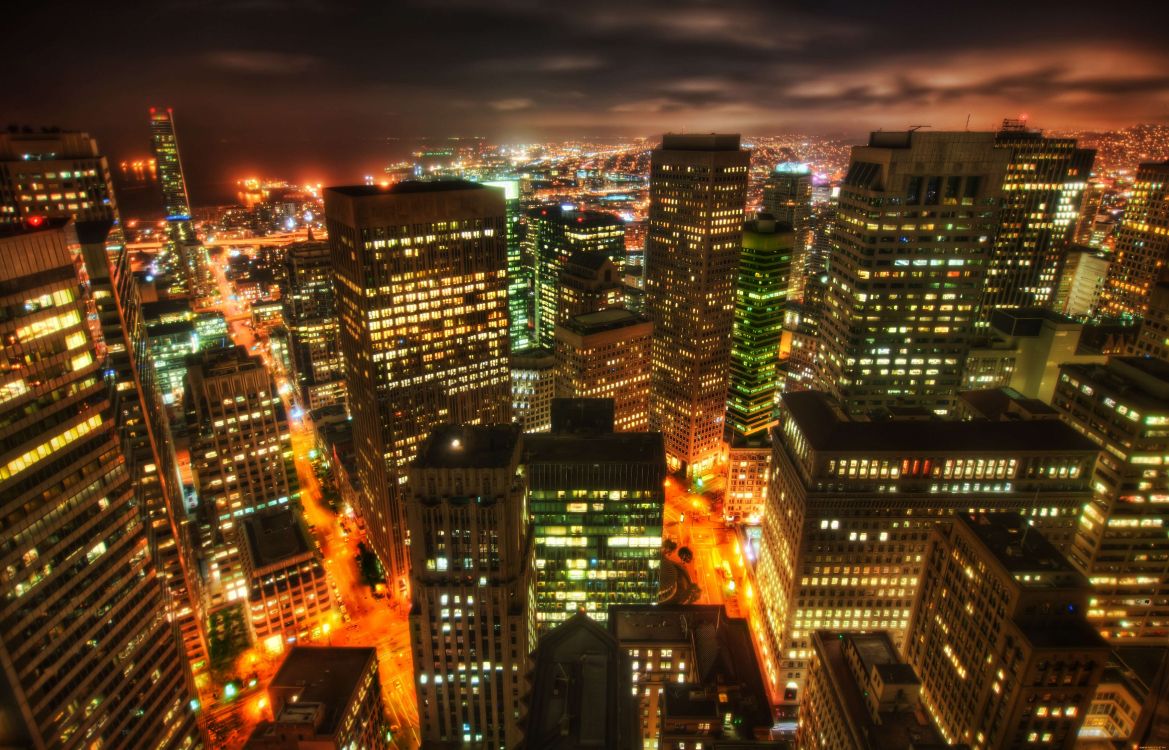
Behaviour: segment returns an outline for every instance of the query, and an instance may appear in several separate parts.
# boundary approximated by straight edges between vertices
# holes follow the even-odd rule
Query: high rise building
[[[810,750],[901,750],[905,748],[948,747],[923,710],[920,701],[921,682],[912,668],[902,660],[888,634],[883,631],[868,633],[819,630],[811,634],[811,656],[807,689],[799,708],[798,746]]]
[[[661,435],[654,433],[613,432],[613,403],[604,399],[555,399],[551,433],[525,435],[523,464],[528,478],[536,560],[537,621],[544,627],[567,619],[578,611],[585,611],[604,624],[610,604],[654,603],[659,596],[659,569],[666,468]]]
[[[514,748],[519,740],[520,705],[527,668],[526,659],[534,643],[533,554],[526,490],[520,465],[523,437],[519,425],[461,426],[447,425],[432,432],[409,471],[403,499],[410,532],[413,606],[410,613],[410,629],[423,742],[498,748]]]
[[[288,654],[267,688],[267,701],[271,714],[254,729],[245,746],[246,750],[348,750],[355,747],[364,750],[388,750],[391,746],[379,674],[376,649],[356,647],[295,647]]]
[[[409,587],[405,515],[398,499],[406,469],[421,442],[438,424],[493,424],[510,422],[510,389],[508,363],[507,260],[505,204],[501,190],[458,180],[401,182],[387,189],[365,186],[328,188],[325,192],[326,214],[336,276],[337,306],[357,455],[357,477],[362,489],[357,507],[366,522],[370,543],[387,571],[395,601],[406,601]]]
[[[774,171],[763,184],[761,213],[769,214],[777,223],[789,226],[793,232],[792,269],[790,276],[790,296],[796,300],[803,300],[806,275],[824,270],[812,262],[814,235],[812,221],[812,204],[813,190],[811,169],[808,165],[795,162],[781,162],[775,166]]]
[[[207,653],[193,594],[197,573],[193,545],[185,543],[189,531],[177,461],[153,366],[138,287],[126,253],[108,165],[96,142],[86,134],[47,129],[39,132],[0,133],[0,224],[47,219],[73,219],[88,282],[93,291],[91,299],[108,357],[106,367],[116,382],[113,411],[139,507],[147,513],[150,549],[160,576],[167,584],[166,604],[172,620],[181,632],[189,663],[197,672]]]
[[[542,636],[532,656],[532,671],[529,680],[521,750],[580,750],[603,747],[609,750],[635,750],[643,747],[637,724],[637,703],[631,678],[631,661],[628,654],[605,628],[582,613],[577,613]]]
[[[1003,181],[1012,152],[998,147],[993,132],[873,132],[867,146],[854,147],[849,169],[842,186],[833,243],[825,308],[820,319],[824,388],[838,394],[847,409],[863,411],[900,402],[945,413],[961,383],[961,372],[998,225]]]
[[[1166,445],[1169,440],[1169,363],[1155,358],[1114,357],[1106,365],[1074,364],[1062,366],[1052,402],[1067,422],[1101,448],[1094,479],[1096,493],[1084,509],[1075,544],[1068,553],[1070,559],[1092,584],[1092,600],[1086,616],[1105,638],[1117,643],[1163,645],[1169,635],[1169,543],[1166,533],[1166,506],[1169,502],[1169,468],[1165,464]]]
[[[1075,139],[1044,137],[1041,132],[1027,130],[1023,121],[1006,120],[995,138],[995,147],[1009,151],[1011,155],[1002,186],[1002,205],[980,304],[980,317],[984,322],[993,310],[1005,308],[1050,308],[1055,301],[1061,266],[1068,246],[1073,240],[1082,199],[1095,157],[1095,150],[1078,148]]]
[[[648,430],[649,396],[653,324],[644,317],[623,308],[613,308],[574,316],[556,327],[556,359],[555,396],[562,398],[600,398],[613,400],[615,412],[615,429],[620,432],[644,432]]]
[[[75,229],[60,219],[33,219],[26,230],[11,225],[0,230],[0,374],[0,438],[4,447],[0,467],[0,595],[0,746],[43,748],[138,747],[185,748],[198,746],[186,669],[171,614],[167,586],[157,565],[150,518],[135,487],[135,462],[124,452],[128,444],[121,430],[119,379],[110,375],[111,343],[103,340],[101,323],[90,316],[94,293]]]
[[[187,293],[196,298],[210,295],[215,287],[206,250],[198,240],[191,221],[191,208],[181,161],[173,110],[169,108],[159,109],[151,107],[150,112],[151,139],[161,187],[168,234],[167,250],[184,282]]]
[[[578,210],[571,206],[547,205],[527,211],[527,241],[535,269],[534,283],[536,307],[535,331],[537,344],[550,347],[554,345],[554,328],[558,319],[559,289],[560,278],[570,258],[578,252],[598,253],[612,260],[619,271],[623,270],[625,253],[624,236],[624,224],[618,216],[601,212]]]
[[[1169,162],[1140,164],[1117,236],[1112,262],[1101,294],[1099,312],[1114,317],[1142,317],[1147,309],[1148,297],[1154,285],[1164,277],[1169,260]]]
[[[1164,360],[1169,360],[1169,281],[1160,281],[1150,290],[1147,308],[1141,323],[1136,340],[1132,347],[1132,353],[1138,356],[1153,357]]]
[[[288,329],[293,376],[303,403],[310,409],[344,401],[344,361],[340,350],[338,324],[334,292],[334,272],[330,250],[327,242],[308,241],[287,246],[281,299],[284,319]]]
[[[509,360],[512,401],[512,416],[514,421],[521,426],[524,432],[547,432],[551,426],[551,407],[555,392],[556,370],[556,355],[551,348],[535,347],[512,353]]]
[[[503,190],[507,229],[507,257],[509,336],[511,352],[518,351],[534,345],[533,281],[531,275],[531,264],[525,263],[522,243],[523,217],[520,205],[520,181],[516,179],[486,180],[483,184]]]
[[[779,391],[778,360],[795,238],[790,225],[780,223],[762,213],[757,219],[747,222],[743,230],[743,244],[739,262],[730,361],[730,381],[727,405],[727,423],[733,433],[745,437],[765,430],[773,424],[777,395]]]
[[[740,148],[738,135],[666,135],[651,157],[649,227],[646,240],[645,309],[654,326],[650,429],[662,432],[672,467],[685,467],[690,474],[704,474],[717,457],[723,437],[735,296],[734,284],[741,242],[750,153]]]
[[[208,350],[193,356],[188,371],[187,395],[189,420],[191,466],[199,499],[205,572],[203,599],[212,608],[248,599],[248,581],[242,564],[238,522],[247,514],[288,504],[298,490],[292,455],[291,439],[285,410],[271,376],[259,357],[250,355],[243,346]]]
[[[1087,318],[1097,307],[1111,261],[1108,254],[1097,249],[1081,245],[1073,245],[1066,252],[1061,270],[1056,298],[1054,306],[1055,311],[1076,318]]]
[[[618,266],[608,257],[600,253],[579,251],[568,259],[559,279],[556,324],[559,325],[576,316],[611,308],[623,306],[625,301],[625,289]]]
[[[1023,747],[1073,748],[1109,655],[1108,646],[1084,620],[1089,592],[1087,582],[1031,523],[1016,514],[959,514],[949,524],[938,524],[933,533],[903,651],[907,661],[921,678],[921,701],[947,743],[966,743],[974,750]]]
[[[898,643],[905,630],[921,573],[927,533],[932,524],[955,513],[973,510],[1023,514],[1062,548],[1071,545],[1082,507],[1091,500],[1091,472],[1098,453],[1096,445],[1057,420],[945,421],[926,418],[922,411],[897,419],[850,419],[826,394],[815,392],[785,393],[780,424],[774,429],[771,477],[756,569],[756,592],[763,606],[763,659],[773,688],[787,704],[797,702],[810,652],[810,636],[816,630],[887,630]]]

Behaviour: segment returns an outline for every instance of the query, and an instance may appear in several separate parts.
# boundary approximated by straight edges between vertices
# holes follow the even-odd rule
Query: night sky
[[[742,0],[691,3],[684,0],[423,0],[356,3],[339,0],[165,0],[125,3],[95,1],[85,4],[28,2],[5,9],[4,121],[89,130],[113,159],[149,155],[147,108],[152,104],[174,107],[194,202],[200,204],[199,186],[253,174],[325,181],[357,180],[415,146],[414,138],[480,135],[512,142],[547,137],[656,135],[664,130],[730,129],[757,134],[792,132],[861,134],[871,129],[927,124],[935,128],[990,127],[1005,117],[1027,113],[1034,126],[1099,128],[1169,120],[1169,11],[1154,3],[1004,2],[918,3],[880,1],[795,3]]]

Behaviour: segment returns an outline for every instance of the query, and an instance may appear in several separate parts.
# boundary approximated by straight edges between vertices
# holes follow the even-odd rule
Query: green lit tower
[[[728,425],[737,435],[747,436],[765,429],[772,424],[779,379],[777,371],[778,355],[795,242],[795,232],[790,224],[776,221],[770,214],[762,213],[754,221],[745,222],[736,291],[735,313],[732,335],[731,370],[728,398]]]
[[[504,193],[507,230],[507,261],[509,328],[510,351],[515,352],[533,346],[532,280],[530,267],[523,263],[520,231],[521,227],[520,184],[516,179],[487,180],[483,184],[502,189]]]
[[[162,193],[168,232],[167,250],[175,258],[189,294],[198,297],[210,294],[213,288],[206,249],[199,243],[191,222],[191,209],[176,135],[173,109],[151,107],[150,112],[151,136]]]

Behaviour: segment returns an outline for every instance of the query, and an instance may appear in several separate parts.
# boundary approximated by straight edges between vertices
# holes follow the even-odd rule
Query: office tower
[[[193,323],[189,321],[162,323],[147,328],[150,359],[154,368],[159,391],[164,404],[170,405],[183,403],[183,393],[185,386],[187,362],[190,355],[199,350],[199,340]]]
[[[800,704],[797,740],[799,747],[809,750],[901,750],[905,748],[948,747],[922,708],[920,700],[921,682],[913,668],[903,661],[886,631],[868,633],[818,630],[811,634],[811,656],[807,689]]]
[[[270,652],[279,652],[288,644],[304,640],[338,624],[331,618],[332,596],[323,565],[295,511],[286,505],[243,516],[240,521],[239,532],[244,570],[248,591],[248,617],[254,642],[265,644]]]
[[[1163,463],[1169,426],[1169,362],[1151,358],[1113,357],[1104,365],[1069,365],[1062,367],[1052,403],[1070,425],[1085,435],[1102,450],[1094,474],[1095,495],[1085,507],[1075,543],[1067,555],[1092,584],[1092,600],[1086,616],[1104,637],[1116,643],[1163,645],[1169,633],[1169,544],[1165,528],[1165,507],[1169,499],[1169,468]]]
[[[533,562],[526,490],[520,465],[523,437],[519,425],[462,426],[448,425],[434,429],[409,470],[403,497],[410,535],[413,607],[410,612],[411,640],[423,742],[511,749],[519,740],[519,711],[529,652],[534,641]]]
[[[980,341],[968,351],[963,378],[963,388],[967,390],[1009,387],[1027,397],[1049,402],[1054,391],[1061,363],[1104,362],[1104,355],[1080,354],[1079,348],[1084,325],[1062,315],[1043,308],[1010,308],[991,311],[986,331],[988,339]]]
[[[530,493],[529,505],[534,525],[537,619],[542,628],[569,618],[574,612],[585,611],[603,625],[610,604],[656,603],[659,592],[659,569],[666,468],[662,437],[656,433],[613,432],[613,402],[603,399],[556,399],[553,403],[552,432],[524,436],[524,460]]]
[[[600,253],[583,251],[577,251],[567,261],[559,279],[556,324],[561,324],[575,316],[611,308],[624,306],[626,293],[619,268],[610,258]]]
[[[933,532],[903,650],[907,661],[921,678],[921,700],[947,743],[966,743],[974,750],[1035,746],[1070,749],[1074,744],[1109,655],[1108,646],[1084,620],[1089,594],[1088,583],[1032,524],[1016,514],[976,514],[955,515],[952,523],[938,525]]]
[[[872,133],[868,146],[855,147],[840,196],[824,310],[820,320],[824,388],[838,395],[847,409],[861,411],[901,403],[945,413],[960,385],[961,372],[998,225],[1002,186],[1011,152],[997,147],[994,133],[909,131]]]
[[[1150,290],[1146,312],[1141,322],[1136,340],[1133,344],[1132,353],[1138,356],[1153,357],[1164,360],[1169,360],[1169,281],[1160,281]]]
[[[1169,742],[1169,723],[1166,719],[1165,709],[1169,707],[1169,646],[1123,647],[1114,650],[1098,684],[1080,732],[1080,739],[1087,747],[1092,742],[1124,743],[1130,747],[1155,747]]]
[[[1103,213],[1105,196],[1108,192],[1108,184],[1103,181],[1090,179],[1083,192],[1074,237],[1076,243],[1086,246],[1091,245],[1093,230],[1097,217]]]
[[[1089,316],[1097,307],[1111,261],[1107,253],[1081,245],[1072,245],[1066,252],[1061,269],[1059,284],[1053,309],[1065,315],[1081,319]]]
[[[711,467],[722,445],[734,310],[734,283],[741,243],[749,154],[739,147],[739,135],[666,135],[651,157],[649,228],[646,241],[645,308],[654,325],[650,428],[663,433],[671,468],[684,467],[688,474],[701,475]]]
[[[484,180],[485,185],[503,190],[507,230],[507,263],[509,330],[510,351],[516,352],[534,345],[533,283],[530,264],[524,262],[522,243],[522,214],[520,204],[520,181],[516,179]]]
[[[406,601],[409,585],[404,513],[399,502],[400,485],[420,443],[439,423],[489,424],[510,422],[508,343],[506,217],[502,191],[458,180],[401,182],[388,189],[361,186],[326,189],[325,205],[336,278],[337,305],[357,454],[358,481],[362,487],[358,508],[366,523],[371,545],[387,572],[394,600]]]
[[[1169,162],[1159,163],[1145,163],[1140,165],[1123,215],[1106,281],[1100,297],[1099,313],[1117,317],[1142,317],[1146,312],[1149,294],[1156,283],[1161,280],[1169,258]]]
[[[627,653],[607,631],[583,613],[577,613],[542,636],[532,656],[532,669],[527,697],[521,750],[582,750],[586,748],[602,747],[612,750],[635,750],[642,747],[637,725],[637,700],[632,694],[631,662]]]
[[[173,109],[158,109],[151,107],[150,114],[152,146],[157,166],[167,225],[167,250],[173,257],[188,293],[196,299],[213,293],[215,287],[206,250],[199,242],[191,222],[191,209],[179,151]]]
[[[785,703],[797,703],[810,648],[809,638],[814,630],[887,630],[898,643],[906,627],[921,572],[926,533],[932,524],[955,513],[973,510],[1023,514],[1060,547],[1070,546],[1082,507],[1092,499],[1091,472],[1098,453],[1096,445],[1057,420],[939,421],[921,410],[887,420],[850,419],[826,394],[811,391],[784,394],[780,425],[774,429],[771,478],[756,569],[756,592],[763,606],[764,660],[774,691],[782,688]]]
[[[649,396],[653,324],[646,318],[623,308],[613,308],[574,316],[555,327],[556,359],[555,396],[563,398],[601,398],[614,400],[615,429],[620,432],[643,432],[648,430]]]
[[[1023,122],[1006,119],[995,137],[995,147],[1009,152],[1011,157],[1003,179],[999,227],[995,234],[980,305],[980,318],[985,322],[992,310],[1006,308],[1051,307],[1054,301],[1062,262],[1068,245],[1073,241],[1079,209],[1095,157],[1095,150],[1078,148],[1075,139],[1045,137],[1039,132],[1027,130]]]
[[[727,404],[727,423],[733,433],[745,437],[767,429],[774,423],[775,402],[779,389],[777,367],[795,238],[791,227],[763,214],[745,224],[738,272],[730,360],[730,380]]]
[[[512,353],[509,359],[513,420],[522,427],[523,432],[547,432],[551,426],[551,407],[555,392],[556,370],[556,355],[551,348],[535,347]]]
[[[770,706],[746,619],[730,618],[722,605],[646,605],[614,605],[609,612],[609,631],[632,660],[632,679],[639,702],[643,747],[676,747],[679,742],[689,743],[687,747],[719,740],[766,738],[773,724]],[[664,696],[669,689],[681,691],[672,702]],[[711,693],[723,695],[720,700],[711,700]]]
[[[811,257],[814,241],[812,218],[812,175],[809,165],[795,162],[781,162],[775,166],[774,171],[763,184],[761,213],[769,214],[777,223],[787,225],[793,231],[793,239],[790,281],[790,295],[792,299],[803,300],[806,276],[809,272],[817,273],[823,269],[815,267]]]
[[[297,647],[289,652],[267,689],[267,701],[271,718],[266,718],[254,729],[245,746],[246,750],[347,750],[352,747],[367,750],[387,750],[391,747],[380,681],[376,649],[355,647]]]
[[[11,226],[0,229],[0,333],[3,379],[0,414],[5,451],[0,471],[0,546],[5,551],[0,581],[0,744],[7,747],[80,748],[195,747],[197,742],[184,662],[172,621],[166,587],[153,554],[146,513],[134,488],[136,478],[120,427],[118,379],[106,376],[111,348],[90,316],[91,294],[101,288],[88,284],[74,227],[59,219],[33,220],[27,230]]]
[[[237,522],[248,513],[288,504],[299,489],[292,459],[291,439],[285,410],[272,379],[260,358],[249,354],[243,346],[204,351],[192,357],[188,367],[187,404],[191,462],[204,530],[202,542],[205,568],[204,600],[213,608],[248,598],[248,584],[241,561]]]
[[[554,328],[557,321],[558,291],[561,274],[570,258],[578,252],[598,253],[612,260],[620,272],[624,266],[624,224],[618,216],[601,212],[578,210],[571,206],[547,205],[527,212],[527,243],[535,268],[534,284],[535,292],[535,332],[537,345],[550,347],[554,345]]]
[[[334,293],[334,271],[328,243],[315,241],[289,244],[286,248],[285,269],[281,299],[285,324],[288,328],[293,375],[302,402],[310,409],[345,401],[343,357],[340,350],[337,314]]]
[[[197,575],[193,546],[185,543],[189,521],[184,508],[177,460],[148,351],[148,341],[136,282],[126,253],[108,165],[96,142],[86,134],[53,130],[30,133],[0,133],[0,217],[22,217],[8,220],[73,219],[90,287],[94,311],[108,355],[106,367],[116,382],[112,412],[118,416],[117,429],[139,506],[147,514],[151,553],[167,589],[166,605],[181,634],[189,663],[197,673],[205,659],[205,646],[193,593]]]

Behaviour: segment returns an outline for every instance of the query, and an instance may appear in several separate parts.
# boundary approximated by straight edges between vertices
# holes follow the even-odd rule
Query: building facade
[[[997,148],[994,133],[874,132],[867,146],[855,146],[841,192],[832,243],[825,308],[820,317],[823,388],[837,394],[848,409],[862,411],[894,404],[907,404],[945,413],[960,385],[961,372],[991,257],[1010,150]]]
[[[974,750],[1013,747],[1073,748],[1110,653],[1107,645],[1084,619],[1089,593],[1086,581],[1036,528],[1016,514],[960,514],[934,530],[904,648],[905,659],[921,677],[921,701],[947,743],[966,743]]]
[[[423,743],[446,743],[498,748],[514,748],[520,739],[520,706],[527,669],[527,658],[534,645],[533,554],[526,488],[520,466],[523,438],[519,425],[441,426],[426,440],[409,472],[404,497],[411,538],[413,600],[409,620]]]
[[[556,361],[555,396],[562,398],[604,398],[613,400],[615,411],[615,429],[619,432],[646,432],[648,428],[653,324],[646,318],[623,308],[615,308],[579,315],[569,319],[556,327]]]
[[[183,289],[195,299],[212,294],[215,287],[207,252],[198,240],[192,224],[190,202],[181,161],[173,110],[169,108],[161,109],[151,107],[150,112],[150,123],[152,146],[157,168],[167,226],[167,253],[172,256],[170,263],[178,272],[183,281]]]
[[[281,298],[284,321],[288,329],[293,378],[303,403],[310,409],[337,403],[338,392],[343,397],[344,363],[340,348],[338,324],[334,294],[334,271],[328,243],[312,241],[292,244],[286,247],[285,268]]]
[[[1140,164],[1117,236],[1115,246],[1104,287],[1100,296],[1099,313],[1115,317],[1140,318],[1146,313],[1149,295],[1156,283],[1162,280],[1169,257],[1169,162]]]
[[[740,148],[738,135],[666,135],[651,157],[649,226],[646,239],[645,310],[654,325],[650,429],[663,433],[672,468],[685,468],[689,474],[703,474],[711,468],[721,449],[725,416],[735,296],[735,277],[741,245],[750,153]]]
[[[792,299],[802,300],[806,277],[811,273],[815,273],[811,256],[814,238],[812,216],[813,181],[810,166],[795,162],[780,162],[763,185],[760,213],[769,214],[776,222],[792,227],[793,241],[789,293]]]
[[[551,426],[551,404],[555,396],[556,366],[556,354],[551,348],[535,347],[512,353],[509,360],[512,401],[512,416],[514,421],[522,426],[523,432],[547,432]]]
[[[533,285],[531,264],[525,262],[522,241],[524,217],[521,208],[520,181],[516,179],[486,180],[485,185],[503,190],[504,194],[506,219],[509,334],[510,350],[515,352],[534,345]]]
[[[1166,532],[1166,508],[1169,503],[1169,470],[1165,463],[1169,437],[1169,363],[1159,359],[1118,357],[1103,365],[1064,365],[1051,403],[1069,424],[1101,448],[1094,479],[1095,495],[1084,509],[1075,544],[1067,555],[1092,584],[1092,599],[1087,618],[1111,642],[1128,644],[1163,645],[1169,634],[1169,542]]]
[[[408,550],[405,543],[405,516],[399,498],[406,468],[424,439],[439,423],[489,424],[510,422],[506,214],[501,190],[458,180],[399,183],[387,189],[363,186],[333,188],[325,191],[326,215],[335,271],[338,314],[357,454],[357,475],[363,491],[358,509],[366,522],[371,546],[385,567],[395,603],[408,599]]]

